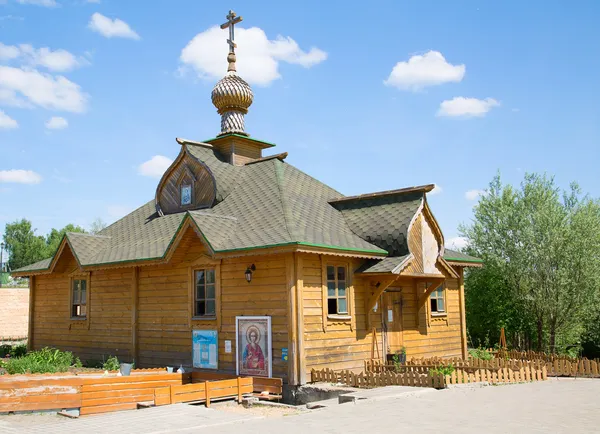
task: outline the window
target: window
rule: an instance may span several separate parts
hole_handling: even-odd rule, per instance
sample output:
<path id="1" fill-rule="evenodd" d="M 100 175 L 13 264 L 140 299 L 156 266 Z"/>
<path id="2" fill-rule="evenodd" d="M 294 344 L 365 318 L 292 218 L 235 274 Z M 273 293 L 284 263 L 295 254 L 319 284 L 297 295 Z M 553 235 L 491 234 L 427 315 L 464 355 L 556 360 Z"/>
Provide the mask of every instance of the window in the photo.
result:
<path id="1" fill-rule="evenodd" d="M 71 318 L 86 318 L 87 314 L 87 281 L 83 279 L 72 279 L 72 291 L 71 314 Z"/>
<path id="2" fill-rule="evenodd" d="M 215 276 L 215 269 L 203 269 L 195 271 L 194 317 L 214 317 L 216 313 Z"/>
<path id="3" fill-rule="evenodd" d="M 328 312 L 329 315 L 343 314 L 348 314 L 347 299 L 346 274 L 346 268 L 343 266 L 327 266 L 327 290 Z"/>
<path id="4" fill-rule="evenodd" d="M 437 289 L 432 292 L 430 296 L 431 310 L 432 313 L 445 313 L 444 294 L 444 287 L 442 283 Z"/>
<path id="5" fill-rule="evenodd" d="M 182 184 L 181 187 L 181 205 L 183 206 L 190 205 L 192 202 L 192 186 L 189 184 Z"/>

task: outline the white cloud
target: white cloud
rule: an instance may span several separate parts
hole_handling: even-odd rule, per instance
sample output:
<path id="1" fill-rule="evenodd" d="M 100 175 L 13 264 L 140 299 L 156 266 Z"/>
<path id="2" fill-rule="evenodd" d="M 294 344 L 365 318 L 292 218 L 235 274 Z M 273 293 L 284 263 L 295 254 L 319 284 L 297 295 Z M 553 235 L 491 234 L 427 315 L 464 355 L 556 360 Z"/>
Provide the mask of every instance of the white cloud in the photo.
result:
<path id="1" fill-rule="evenodd" d="M 280 36 L 273 40 L 269 40 L 264 31 L 256 26 L 248 29 L 236 28 L 236 40 L 237 69 L 240 75 L 250 83 L 266 86 L 275 80 L 280 78 L 279 67 L 280 62 L 300 65 L 309 68 L 327 59 L 327 53 L 316 47 L 312 47 L 307 51 L 302 50 L 292 38 Z M 227 31 L 215 26 L 196 35 L 181 52 L 180 60 L 185 67 L 192 67 L 201 79 L 218 79 L 224 76 L 227 70 Z"/>
<path id="2" fill-rule="evenodd" d="M 18 122 L 7 115 L 4 111 L 0 110 L 0 130 L 5 129 L 14 129 L 18 128 Z"/>
<path id="3" fill-rule="evenodd" d="M 142 38 L 125 22 L 117 18 L 111 19 L 99 13 L 94 13 L 91 18 L 88 24 L 88 28 L 108 38 L 117 37 L 133 39 L 138 40 Z"/>
<path id="4" fill-rule="evenodd" d="M 0 66 L 0 102 L 9 105 L 23 107 L 39 106 L 43 108 L 61 110 L 72 112 L 84 112 L 87 105 L 88 95 L 82 91 L 80 86 L 61 75 L 55 76 L 37 71 L 39 70 L 24 67 L 20 68 L 5 66 Z"/>
<path id="5" fill-rule="evenodd" d="M 0 60 L 10 60 L 18 58 L 20 55 L 20 51 L 17 47 L 13 46 L 4 45 L 1 41 L 0 43 Z"/>
<path id="6" fill-rule="evenodd" d="M 39 174 L 33 171 L 29 170 L 2 170 L 0 173 L 0 183 L 12 183 L 33 184 L 37 184 L 41 182 L 42 178 Z"/>
<path id="7" fill-rule="evenodd" d="M 476 200 L 481 196 L 483 196 L 487 193 L 483 190 L 475 189 L 473 189 L 466 192 L 465 193 L 465 198 L 470 201 L 474 201 Z"/>
<path id="8" fill-rule="evenodd" d="M 395 65 L 388 78 L 384 82 L 386 85 L 396 87 L 403 90 L 411 90 L 415 91 L 430 86 L 438 85 L 451 82 L 460 82 L 464 77 L 466 68 L 464 64 L 458 65 L 453 65 L 447 62 L 443 55 L 437 51 L 429 51 L 422 55 L 414 55 L 407 61 L 399 62 Z"/>
<path id="9" fill-rule="evenodd" d="M 428 195 L 437 195 L 442 193 L 443 191 L 442 187 L 440 185 L 436 184 L 432 191 L 429 192 Z"/>
<path id="10" fill-rule="evenodd" d="M 65 118 L 59 117 L 51 117 L 45 124 L 46 128 L 49 129 L 64 129 L 68 127 L 68 122 Z"/>
<path id="11" fill-rule="evenodd" d="M 436 116 L 457 117 L 482 117 L 494 107 L 501 105 L 498 101 L 492 98 L 487 98 L 484 100 L 474 98 L 456 97 L 451 100 L 446 100 L 441 103 Z"/>
<path id="12" fill-rule="evenodd" d="M 63 49 L 52 50 L 46 47 L 37 49 L 28 44 L 22 44 L 18 46 L 9 46 L 5 45 L 0 42 L 0 59 L 10 60 L 19 59 L 29 66 L 42 66 L 52 71 L 57 71 L 62 72 L 71 70 L 77 67 L 89 64 L 88 60 L 82 57 L 78 58 L 71 53 Z"/>
<path id="13" fill-rule="evenodd" d="M 17 0 L 17 3 L 25 5 L 34 5 L 46 7 L 57 7 L 60 5 L 54 0 Z"/>
<path id="14" fill-rule="evenodd" d="M 174 161 L 167 157 L 159 155 L 155 155 L 149 160 L 141 164 L 138 168 L 138 172 L 140 175 L 152 177 L 156 178 L 160 178 L 171 164 Z"/>
<path id="15" fill-rule="evenodd" d="M 468 240 L 464 237 L 463 237 L 457 236 L 459 237 L 455 237 L 445 240 L 445 247 L 450 249 L 454 249 L 461 250 L 466 247 L 468 246 Z"/>

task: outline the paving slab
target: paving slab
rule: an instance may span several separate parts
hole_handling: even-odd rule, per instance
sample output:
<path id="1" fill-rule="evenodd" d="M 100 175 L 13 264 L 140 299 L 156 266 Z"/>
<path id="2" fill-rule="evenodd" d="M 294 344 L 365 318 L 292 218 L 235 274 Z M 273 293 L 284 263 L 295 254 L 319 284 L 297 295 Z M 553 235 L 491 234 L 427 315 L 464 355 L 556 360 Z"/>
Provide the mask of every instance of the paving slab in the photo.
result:
<path id="1" fill-rule="evenodd" d="M 49 434 L 71 432 L 91 433 L 96 434 L 112 433 L 155 434 L 191 431 L 206 428 L 212 428 L 226 424 L 237 424 L 261 418 L 242 414 L 234 414 L 207 408 L 202 405 L 175 404 L 175 405 L 164 406 L 132 411 L 126 411 L 87 416 L 77 419 L 55 418 L 38 419 L 39 424 L 33 424 L 27 417 L 36 418 L 36 415 L 20 416 L 18 421 L 11 422 L 11 416 L 4 417 L 0 422 L 0 432 L 8 434 L 25 432 L 35 434 L 39 433 Z"/>

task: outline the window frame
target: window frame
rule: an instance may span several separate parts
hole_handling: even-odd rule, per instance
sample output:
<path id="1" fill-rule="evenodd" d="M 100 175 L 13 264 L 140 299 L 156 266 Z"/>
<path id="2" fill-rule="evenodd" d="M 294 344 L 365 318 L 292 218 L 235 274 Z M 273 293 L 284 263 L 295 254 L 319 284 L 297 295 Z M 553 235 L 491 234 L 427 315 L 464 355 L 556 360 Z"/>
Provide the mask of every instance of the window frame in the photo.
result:
<path id="1" fill-rule="evenodd" d="M 323 332 L 327 332 L 328 324 L 347 324 L 352 332 L 356 329 L 354 310 L 353 262 L 349 260 L 344 261 L 334 257 L 321 255 L 321 274 L 322 296 L 322 322 Z M 346 284 L 347 314 L 329 314 L 328 307 L 327 266 L 341 267 L 345 267 L 346 271 Z"/>
<path id="2" fill-rule="evenodd" d="M 216 325 L 216 330 L 221 331 L 221 295 L 220 268 L 221 260 L 215 260 L 203 254 L 201 257 L 189 265 L 188 270 L 188 327 L 198 327 L 202 328 L 208 324 L 214 327 Z M 215 271 L 215 316 L 195 316 L 195 293 L 196 289 L 195 276 L 195 270 L 211 268 Z"/>
<path id="3" fill-rule="evenodd" d="M 88 321 L 90 314 L 90 294 L 91 290 L 90 279 L 90 274 L 71 274 L 69 280 L 69 319 L 72 321 Z M 79 303 L 75 304 L 74 293 L 74 286 L 76 281 L 82 282 L 81 281 L 85 282 L 85 304 Z M 74 306 L 85 306 L 85 315 L 73 315 L 74 311 Z M 81 289 L 78 290 L 81 292 Z"/>
<path id="4" fill-rule="evenodd" d="M 429 309 L 432 316 L 447 316 L 446 291 L 446 286 L 444 281 L 439 285 L 438 285 L 434 291 L 432 291 L 429 297 Z M 439 302 L 437 300 L 442 299 L 443 309 L 439 310 L 438 306 Z M 436 300 L 436 310 L 433 310 L 432 305 L 432 300 Z"/>
<path id="5" fill-rule="evenodd" d="M 179 186 L 180 200 L 180 207 L 183 208 L 193 206 L 193 199 L 194 189 L 193 182 L 188 183 L 182 181 Z M 183 191 L 184 187 L 189 187 L 190 189 L 190 199 L 189 203 L 185 204 L 183 202 Z"/>
<path id="6" fill-rule="evenodd" d="M 192 319 L 199 320 L 216 319 L 217 315 L 217 273 L 215 267 L 209 266 L 204 267 L 195 267 L 192 272 L 193 285 L 192 298 L 193 303 L 192 306 Z M 214 301 L 214 313 L 206 313 L 202 315 L 198 314 L 197 309 L 198 303 L 200 302 L 197 296 L 198 294 L 198 288 L 197 273 L 200 272 L 204 272 L 204 296 L 203 300 L 205 304 L 205 312 L 208 301 Z M 208 286 L 213 285 L 214 297 L 208 297 Z M 207 272 L 209 272 L 212 271 L 213 277 L 213 282 L 207 282 Z"/>
<path id="7" fill-rule="evenodd" d="M 349 300 L 348 291 L 348 270 L 346 266 L 338 264 L 336 265 L 326 264 L 326 274 L 325 278 L 327 285 L 327 305 L 326 307 L 328 316 L 339 316 L 343 317 L 350 316 L 349 311 L 348 298 Z M 330 312 L 329 306 L 330 300 L 336 299 L 336 312 Z M 345 311 L 340 311 L 340 299 L 345 300 L 346 307 Z M 344 282 L 344 296 L 339 296 L 340 288 L 340 282 Z M 333 282 L 335 295 L 332 296 L 329 294 L 330 286 Z M 333 267 L 333 279 L 329 279 L 329 269 Z M 340 270 L 343 270 L 344 276 L 343 280 L 339 278 L 340 274 Z"/>

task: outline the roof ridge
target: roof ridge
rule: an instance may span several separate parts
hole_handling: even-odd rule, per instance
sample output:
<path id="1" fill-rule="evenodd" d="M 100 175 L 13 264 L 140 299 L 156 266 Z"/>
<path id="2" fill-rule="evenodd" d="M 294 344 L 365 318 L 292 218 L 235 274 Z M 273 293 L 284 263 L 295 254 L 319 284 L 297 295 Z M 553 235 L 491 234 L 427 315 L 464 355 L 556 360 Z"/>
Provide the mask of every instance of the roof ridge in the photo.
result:
<path id="1" fill-rule="evenodd" d="M 279 194 L 280 192 L 280 198 L 283 211 L 283 215 L 285 224 L 290 240 L 294 241 L 298 241 L 299 237 L 296 233 L 295 228 L 295 224 L 293 215 L 291 211 L 285 195 L 285 178 L 283 173 L 285 169 L 281 161 L 277 159 L 271 159 L 273 160 L 268 160 L 273 162 L 276 178 Z"/>
<path id="2" fill-rule="evenodd" d="M 286 158 L 287 158 L 288 154 L 287 152 L 283 152 L 283 153 L 276 154 L 256 159 L 249 161 L 244 164 L 246 166 L 271 160 L 276 158 L 282 161 Z"/>
<path id="3" fill-rule="evenodd" d="M 92 233 L 75 232 L 70 231 L 65 233 L 68 235 L 72 235 L 83 236 L 91 237 L 102 238 L 110 239 L 113 237 L 111 236 L 106 235 L 90 234 Z"/>
<path id="4" fill-rule="evenodd" d="M 340 198 L 334 199 L 330 199 L 329 202 L 331 204 L 342 203 L 352 201 L 358 201 L 370 199 L 397 195 L 406 195 L 411 193 L 415 193 L 419 192 L 426 193 L 432 190 L 435 186 L 435 184 L 429 184 L 425 185 L 403 188 L 394 190 L 389 190 L 370 193 L 352 196 L 347 196 Z"/>

